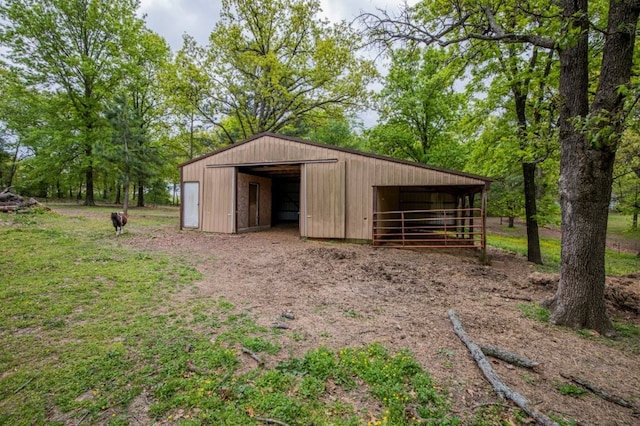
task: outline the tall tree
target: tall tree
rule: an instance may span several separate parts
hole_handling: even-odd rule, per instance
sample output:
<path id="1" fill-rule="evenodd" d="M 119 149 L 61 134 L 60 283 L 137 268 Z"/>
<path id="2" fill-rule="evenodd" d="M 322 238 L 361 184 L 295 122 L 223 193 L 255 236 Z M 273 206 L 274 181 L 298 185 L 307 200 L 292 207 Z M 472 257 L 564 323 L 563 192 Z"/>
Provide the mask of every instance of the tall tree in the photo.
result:
<path id="1" fill-rule="evenodd" d="M 125 72 L 122 79 L 122 89 L 127 93 L 141 136 L 134 141 L 140 144 L 148 144 L 152 142 L 151 134 L 154 130 L 158 131 L 163 127 L 159 125 L 164 116 L 165 104 L 161 88 L 160 77 L 168 66 L 170 55 L 169 46 L 163 38 L 145 28 L 140 28 L 139 31 L 133 32 L 122 49 Z M 136 178 L 138 191 L 137 198 L 137 207 L 145 206 L 144 195 L 147 181 L 153 177 L 162 161 L 158 158 L 150 158 L 145 167 L 136 169 Z M 140 151 L 146 152 L 147 156 L 154 152 L 159 154 L 158 150 L 140 146 Z"/>
<path id="2" fill-rule="evenodd" d="M 86 184 L 85 205 L 94 205 L 94 183 L 95 157 L 94 152 L 96 144 L 104 135 L 105 124 L 102 115 L 104 100 L 118 85 L 121 77 L 120 46 L 124 45 L 131 31 L 135 31 L 145 24 L 135 14 L 139 2 L 135 0 L 6 0 L 0 4 L 0 20 L 4 21 L 0 32 L 0 45 L 6 49 L 6 56 L 24 75 L 27 82 L 40 89 L 64 94 L 72 107 L 73 115 L 67 123 L 77 135 L 78 153 L 82 159 L 82 166 Z"/>
<path id="3" fill-rule="evenodd" d="M 487 84 L 487 98 L 479 102 L 482 107 L 479 112 L 485 120 L 487 114 L 504 114 L 512 119 L 510 126 L 517 142 L 512 148 L 514 152 L 512 158 L 520 167 L 524 203 L 527 235 L 527 257 L 530 262 L 541 264 L 542 260 L 539 238 L 539 215 L 538 198 L 540 194 L 540 186 L 536 177 L 544 161 L 557 151 L 558 142 L 557 137 L 557 68 L 553 49 L 541 49 L 536 46 L 521 44 L 489 44 L 485 43 L 474 43 L 474 47 L 468 54 L 471 58 L 470 62 L 473 66 L 473 86 Z M 512 23 L 523 22 L 513 17 Z"/>
<path id="4" fill-rule="evenodd" d="M 451 158 L 462 153 L 453 130 L 459 120 L 463 105 L 464 95 L 454 90 L 454 84 L 459 76 L 460 69 L 452 60 L 452 54 L 441 49 L 412 47 L 407 49 L 399 48 L 388 51 L 391 64 L 378 97 L 380 124 L 386 127 L 386 131 L 371 133 L 374 149 L 379 153 L 412 160 L 420 163 L 448 167 L 454 167 L 465 162 L 463 158 Z M 406 138 L 388 134 L 388 130 L 395 129 L 401 133 L 404 127 L 412 137 Z"/>
<path id="5" fill-rule="evenodd" d="M 208 122 L 207 117 L 214 114 L 209 93 L 214 93 L 212 77 L 207 73 L 206 57 L 204 48 L 198 45 L 193 37 L 186 34 L 183 37 L 183 45 L 167 68 L 160 75 L 170 116 L 173 120 L 173 128 L 178 129 L 176 139 L 185 141 L 183 151 L 182 159 L 190 160 L 214 148 L 209 138 L 203 137 L 204 123 Z M 224 124 L 221 128 L 225 128 Z"/>
<path id="6" fill-rule="evenodd" d="M 552 2 L 505 2 L 497 3 L 444 1 L 423 2 L 414 7 L 406 7 L 399 18 L 369 15 L 369 27 L 373 35 L 386 40 L 408 40 L 430 44 L 467 43 L 471 40 L 483 40 L 502 43 L 527 43 L 558 52 L 560 67 L 559 83 L 561 164 L 560 169 L 560 195 L 562 215 L 561 277 L 557 292 L 548 305 L 552 309 L 551 322 L 575 328 L 590 328 L 608 336 L 615 331 L 606 313 L 604 299 L 605 272 L 604 263 L 608 209 L 611 195 L 613 164 L 626 118 L 625 103 L 633 65 L 636 30 L 640 7 L 639 0 L 611 0 L 606 11 L 607 26 L 605 30 L 589 20 L 597 15 L 590 15 L 588 0 L 561 0 L 557 5 Z M 532 25 L 513 32 L 503 18 L 517 16 L 533 21 L 549 18 L 554 24 L 545 27 L 545 32 Z M 597 85 L 591 98 L 589 89 L 590 72 L 596 70 Z M 589 50 L 591 40 L 597 40 L 602 51 Z"/>
<path id="7" fill-rule="evenodd" d="M 232 116 L 242 138 L 266 131 L 277 132 L 293 123 L 320 115 L 341 118 L 344 114 L 361 107 L 367 99 L 367 85 L 377 73 L 371 61 L 358 57 L 356 53 L 361 41 L 357 33 L 345 22 L 333 24 L 316 17 L 321 10 L 319 0 L 268 0 L 257 2 L 250 0 L 222 0 L 221 18 L 211 34 L 207 51 L 207 69 L 214 87 L 209 96 L 207 119 L 224 131 L 231 143 L 235 138 L 226 128 L 224 119 Z"/>

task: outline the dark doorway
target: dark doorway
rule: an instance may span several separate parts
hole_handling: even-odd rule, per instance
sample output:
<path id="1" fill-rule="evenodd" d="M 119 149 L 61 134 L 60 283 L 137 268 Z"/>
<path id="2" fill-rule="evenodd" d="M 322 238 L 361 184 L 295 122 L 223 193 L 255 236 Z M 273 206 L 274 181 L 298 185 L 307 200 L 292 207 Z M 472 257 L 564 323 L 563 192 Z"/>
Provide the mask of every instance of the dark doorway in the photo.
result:
<path id="1" fill-rule="evenodd" d="M 299 224 L 300 204 L 300 176 L 288 177 L 274 178 L 272 182 L 272 219 L 273 225 L 289 224 L 294 225 Z"/>

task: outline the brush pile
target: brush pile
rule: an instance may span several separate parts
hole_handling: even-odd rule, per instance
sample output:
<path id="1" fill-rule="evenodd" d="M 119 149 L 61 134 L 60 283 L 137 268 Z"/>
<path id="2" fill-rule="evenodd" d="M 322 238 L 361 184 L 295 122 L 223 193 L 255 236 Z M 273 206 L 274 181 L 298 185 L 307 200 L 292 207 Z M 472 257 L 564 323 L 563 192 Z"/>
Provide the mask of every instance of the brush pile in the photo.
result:
<path id="1" fill-rule="evenodd" d="M 43 205 L 33 198 L 26 199 L 19 195 L 10 192 L 10 187 L 0 192 L 0 212 L 8 212 L 31 208 L 36 207 L 44 207 Z"/>

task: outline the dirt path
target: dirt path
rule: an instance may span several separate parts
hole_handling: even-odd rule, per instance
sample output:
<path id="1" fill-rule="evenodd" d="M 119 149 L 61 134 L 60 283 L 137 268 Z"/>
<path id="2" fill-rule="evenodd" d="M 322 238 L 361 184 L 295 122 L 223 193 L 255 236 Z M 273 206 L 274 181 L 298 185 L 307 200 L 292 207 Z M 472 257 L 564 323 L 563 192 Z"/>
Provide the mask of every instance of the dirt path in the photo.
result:
<path id="1" fill-rule="evenodd" d="M 525 317 L 518 305 L 552 297 L 555 277 L 532 273 L 532 267 L 523 258 L 489 248 L 490 265 L 481 265 L 476 251 L 464 251 L 374 249 L 370 246 L 322 241 L 301 241 L 295 229 L 279 228 L 265 232 L 236 235 L 210 234 L 178 230 L 176 225 L 150 228 L 136 228 L 136 217 L 175 215 L 175 211 L 132 210 L 130 224 L 117 243 L 147 250 L 157 250 L 188 258 L 204 274 L 195 294 L 192 290 L 174 296 L 179 302 L 205 295 L 224 298 L 268 328 L 287 310 L 296 315 L 282 335 L 280 355 L 266 360 L 269 367 L 290 356 L 303 356 L 306 351 L 322 345 L 335 349 L 381 341 L 395 349 L 408 348 L 449 394 L 454 412 L 464 418 L 471 418 L 480 407 L 495 403 L 506 404 L 498 399 L 453 331 L 446 312 L 452 307 L 457 311 L 469 336 L 479 344 L 496 345 L 541 362 L 535 371 L 524 370 L 493 359 L 491 364 L 508 386 L 527 397 L 539 411 L 587 425 L 640 425 L 640 415 L 589 394 L 577 398 L 561 394 L 557 387 L 568 382 L 560 374 L 577 376 L 628 400 L 640 405 L 640 339 L 623 345 L 615 340 L 606 341 L 587 332 L 579 333 L 551 326 Z M 608 279 L 609 313 L 612 318 L 640 326 L 640 273 Z M 64 209 L 65 214 L 105 215 L 81 209 Z M 488 221 L 496 232 L 501 228 L 499 220 Z M 105 228 L 111 227 L 106 215 Z"/>
<path id="2" fill-rule="evenodd" d="M 537 301 L 550 297 L 554 290 L 545 280 L 530 281 L 531 267 L 521 258 L 490 249 L 491 266 L 480 265 L 476 251 L 454 251 L 377 249 L 365 245 L 300 240 L 295 229 L 275 229 L 271 231 L 238 235 L 224 235 L 179 231 L 173 226 L 152 232 L 135 229 L 135 218 L 119 243 L 145 249 L 160 250 L 190 258 L 204 276 L 198 287 L 199 295 L 223 297 L 255 318 L 259 324 L 270 327 L 284 311 L 292 311 L 296 316 L 282 337 L 280 356 L 267 360 L 270 366 L 289 356 L 302 356 L 306 350 L 324 345 L 333 349 L 382 341 L 394 348 L 409 348 L 421 363 L 450 394 L 454 412 L 467 419 L 483 404 L 500 403 L 452 329 L 447 313 L 448 308 L 456 309 L 467 332 L 475 342 L 498 345 L 542 363 L 537 371 L 526 371 L 494 360 L 493 366 L 507 384 L 531 400 L 539 411 L 577 420 L 582 424 L 638 424 L 640 420 L 629 410 L 589 395 L 578 398 L 561 395 L 557 388 L 564 381 L 560 373 L 575 375 L 628 399 L 640 402 L 640 342 L 633 348 L 621 349 L 617 344 L 603 344 L 601 340 L 550 326 L 524 317 L 518 307 L 526 299 Z M 611 315 L 640 325 L 637 313 L 611 310 Z M 640 292 L 640 276 L 628 278 L 625 285 Z M 177 297 L 195 297 L 191 292 Z"/>

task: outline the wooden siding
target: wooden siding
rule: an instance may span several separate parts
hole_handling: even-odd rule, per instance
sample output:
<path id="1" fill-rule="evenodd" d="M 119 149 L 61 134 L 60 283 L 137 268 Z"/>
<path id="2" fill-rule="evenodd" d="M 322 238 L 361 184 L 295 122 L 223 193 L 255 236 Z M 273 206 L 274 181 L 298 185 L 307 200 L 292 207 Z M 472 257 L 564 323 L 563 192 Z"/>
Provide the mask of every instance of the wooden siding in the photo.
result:
<path id="1" fill-rule="evenodd" d="M 305 168 L 306 184 L 306 213 L 305 218 L 306 224 L 305 228 L 307 237 L 320 238 L 345 238 L 345 163 L 340 161 L 335 163 L 323 163 L 307 164 Z"/>
<path id="2" fill-rule="evenodd" d="M 235 201 L 235 168 L 231 167 L 207 169 L 204 170 L 203 200 L 202 230 L 209 232 L 231 233 L 235 232 L 235 226 L 234 219 L 235 213 L 234 209 Z"/>

